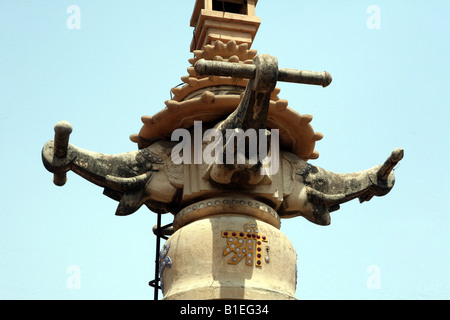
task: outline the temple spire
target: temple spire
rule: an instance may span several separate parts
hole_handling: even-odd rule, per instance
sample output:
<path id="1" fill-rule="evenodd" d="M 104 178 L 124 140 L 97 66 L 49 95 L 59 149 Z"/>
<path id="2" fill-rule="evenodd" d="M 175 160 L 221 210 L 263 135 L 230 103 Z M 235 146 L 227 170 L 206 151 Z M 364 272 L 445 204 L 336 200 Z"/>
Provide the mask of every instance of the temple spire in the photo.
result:
<path id="1" fill-rule="evenodd" d="M 227 44 L 228 41 L 233 40 L 238 44 L 246 43 L 250 49 L 261 22 L 260 18 L 255 16 L 255 8 L 258 0 L 196 0 L 196 2 L 191 19 L 190 25 L 195 28 L 193 39 L 191 45 L 191 51 L 203 49 L 204 45 L 211 44 L 218 39 Z"/>

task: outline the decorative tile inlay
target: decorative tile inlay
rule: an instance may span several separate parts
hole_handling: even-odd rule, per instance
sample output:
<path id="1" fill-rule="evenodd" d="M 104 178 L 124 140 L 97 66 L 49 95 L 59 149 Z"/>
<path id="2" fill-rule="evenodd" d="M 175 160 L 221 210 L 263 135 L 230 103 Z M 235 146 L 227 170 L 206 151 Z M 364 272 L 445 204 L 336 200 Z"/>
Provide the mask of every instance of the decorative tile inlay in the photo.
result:
<path id="1" fill-rule="evenodd" d="M 163 163 L 163 158 L 152 153 L 147 149 L 149 148 L 142 148 L 144 149 L 140 149 L 139 151 L 142 155 L 143 156 L 148 160 L 154 163 Z"/>
<path id="2" fill-rule="evenodd" d="M 178 215 L 182 216 L 193 211 L 203 209 L 214 206 L 222 205 L 252 207 L 254 207 L 261 211 L 271 214 L 274 217 L 279 221 L 280 219 L 278 215 L 274 209 L 272 209 L 268 206 L 261 204 L 257 202 L 253 203 L 252 201 L 247 201 L 243 199 L 225 199 L 221 201 L 219 200 L 212 201 L 208 201 L 205 206 L 205 203 L 197 203 L 193 205 L 187 207 L 180 211 Z"/>
<path id="3" fill-rule="evenodd" d="M 164 280 L 163 273 L 166 267 L 170 269 L 172 265 L 172 261 L 168 254 L 171 244 L 170 242 L 166 242 L 160 252 L 159 267 L 159 272 L 161 289 L 164 293 Z"/>
<path id="4" fill-rule="evenodd" d="M 226 256 L 233 253 L 234 255 L 228 260 L 228 264 L 237 265 L 240 261 L 245 260 L 245 264 L 248 266 L 256 265 L 256 267 L 262 267 L 263 255 L 263 251 L 262 246 L 263 242 L 269 242 L 266 236 L 261 234 L 257 228 L 256 224 L 248 223 L 244 225 L 243 231 L 222 231 L 222 237 L 227 239 L 227 245 L 224 249 L 224 256 Z M 268 261 L 266 258 L 266 264 Z"/>
<path id="5" fill-rule="evenodd" d="M 220 215 L 234 214 L 245 215 L 256 218 L 270 224 L 279 229 L 281 223 L 280 218 L 276 210 L 272 208 L 268 205 L 262 202 L 258 202 L 257 200 L 243 197 L 233 197 L 229 196 L 227 197 L 213 198 L 192 203 L 180 210 L 174 219 L 174 227 L 175 231 L 187 224 L 204 218 Z"/>

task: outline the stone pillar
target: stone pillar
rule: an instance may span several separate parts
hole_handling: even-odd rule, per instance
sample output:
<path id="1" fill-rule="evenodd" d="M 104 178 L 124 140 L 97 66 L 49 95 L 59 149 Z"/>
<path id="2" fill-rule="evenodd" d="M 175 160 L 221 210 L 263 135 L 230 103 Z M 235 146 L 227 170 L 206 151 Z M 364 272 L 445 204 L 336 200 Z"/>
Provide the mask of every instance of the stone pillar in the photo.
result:
<path id="1" fill-rule="evenodd" d="M 202 300 L 225 299 L 245 299 L 260 300 L 295 299 L 296 279 L 296 252 L 290 241 L 280 230 L 280 221 L 277 213 L 266 205 L 253 199 L 242 197 L 223 197 L 197 202 L 182 210 L 175 219 L 174 224 L 175 233 L 167 240 L 161 252 L 160 269 L 164 300 Z"/>

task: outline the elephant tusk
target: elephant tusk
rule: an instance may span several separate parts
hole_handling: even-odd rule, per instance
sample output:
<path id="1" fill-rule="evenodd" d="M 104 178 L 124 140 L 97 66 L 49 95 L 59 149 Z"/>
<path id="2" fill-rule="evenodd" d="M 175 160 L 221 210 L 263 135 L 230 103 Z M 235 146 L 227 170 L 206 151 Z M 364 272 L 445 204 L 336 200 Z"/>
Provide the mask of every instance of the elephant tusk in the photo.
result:
<path id="1" fill-rule="evenodd" d="M 328 195 L 310 187 L 306 187 L 308 198 L 312 203 L 320 205 L 324 205 L 328 207 L 333 206 L 335 206 L 347 201 L 347 198 L 345 194 L 336 194 Z"/>
<path id="2" fill-rule="evenodd" d="M 106 181 L 108 184 L 112 184 L 118 186 L 119 186 L 120 190 L 126 191 L 129 190 L 133 190 L 138 189 L 144 187 L 153 174 L 153 171 L 149 171 L 145 173 L 134 177 L 125 178 L 109 175 L 106 176 Z"/>

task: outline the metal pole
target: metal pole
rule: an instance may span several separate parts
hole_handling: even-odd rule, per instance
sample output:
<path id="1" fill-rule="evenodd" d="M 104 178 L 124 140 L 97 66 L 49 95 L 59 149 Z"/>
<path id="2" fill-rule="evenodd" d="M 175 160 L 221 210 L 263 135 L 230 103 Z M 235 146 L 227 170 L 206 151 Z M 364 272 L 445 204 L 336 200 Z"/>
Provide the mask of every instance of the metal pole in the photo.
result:
<path id="1" fill-rule="evenodd" d="M 156 243 L 156 249 L 155 268 L 155 277 L 154 296 L 154 300 L 158 300 L 159 280 L 159 269 L 160 249 L 160 238 L 159 234 L 161 226 L 161 214 L 157 213 L 157 227 L 158 233 Z"/>

